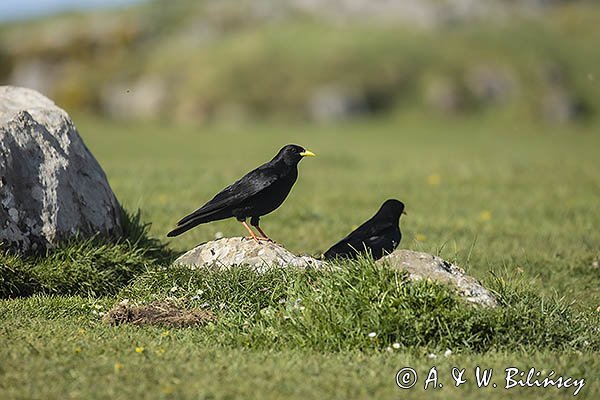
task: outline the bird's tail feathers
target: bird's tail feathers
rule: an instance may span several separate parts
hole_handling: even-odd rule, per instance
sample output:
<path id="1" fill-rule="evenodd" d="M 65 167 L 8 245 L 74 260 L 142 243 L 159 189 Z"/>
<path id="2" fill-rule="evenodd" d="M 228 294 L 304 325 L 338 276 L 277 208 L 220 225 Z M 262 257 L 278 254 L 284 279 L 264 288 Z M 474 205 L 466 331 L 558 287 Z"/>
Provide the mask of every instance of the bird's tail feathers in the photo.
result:
<path id="1" fill-rule="evenodd" d="M 227 213 L 222 210 L 212 210 L 214 211 L 203 213 L 199 213 L 195 212 L 187 216 L 178 222 L 177 227 L 171 231 L 167 235 L 168 237 L 172 237 L 177 236 L 200 224 L 223 219 L 231 217 L 231 214 Z"/>
<path id="2" fill-rule="evenodd" d="M 177 222 L 177 226 L 180 226 L 186 224 L 186 223 L 195 219 L 201 218 L 202 219 L 207 218 L 222 211 L 222 208 L 213 208 L 209 209 L 201 208 L 186 216 L 179 221 Z"/>
<path id="3" fill-rule="evenodd" d="M 187 225 L 183 225 L 176 228 L 167 233 L 167 236 L 170 237 L 174 237 L 179 235 L 183 233 L 197 225 L 198 224 L 189 224 Z"/>

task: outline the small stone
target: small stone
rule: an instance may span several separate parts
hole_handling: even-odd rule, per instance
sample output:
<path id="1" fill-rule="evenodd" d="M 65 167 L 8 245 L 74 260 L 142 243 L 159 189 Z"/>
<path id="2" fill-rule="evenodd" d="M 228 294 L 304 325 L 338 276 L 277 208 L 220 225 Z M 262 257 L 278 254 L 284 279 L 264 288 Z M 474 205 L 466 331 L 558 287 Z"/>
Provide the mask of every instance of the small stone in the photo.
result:
<path id="1" fill-rule="evenodd" d="M 465 274 L 464 270 L 455 265 L 436 256 L 430 254 L 401 249 L 397 249 L 389 255 L 384 257 L 377 261 L 379 263 L 384 263 L 394 268 L 408 272 L 410 279 L 415 280 L 425 279 L 448 284 L 469 302 L 486 307 L 493 307 L 497 306 L 497 301 L 492 293 L 484 287 L 474 278 Z"/>
<path id="2" fill-rule="evenodd" d="M 318 268 L 327 265 L 322 261 L 306 256 L 296 256 L 278 244 L 266 241 L 257 242 L 253 240 L 246 240 L 242 237 L 234 237 L 232 238 L 224 238 L 204 243 L 187 252 L 174 261 L 174 265 L 185 265 L 194 268 L 206 268 L 227 269 L 241 265 L 246 265 L 256 268 L 260 273 L 270 267 L 292 267 L 301 268 L 314 267 Z"/>

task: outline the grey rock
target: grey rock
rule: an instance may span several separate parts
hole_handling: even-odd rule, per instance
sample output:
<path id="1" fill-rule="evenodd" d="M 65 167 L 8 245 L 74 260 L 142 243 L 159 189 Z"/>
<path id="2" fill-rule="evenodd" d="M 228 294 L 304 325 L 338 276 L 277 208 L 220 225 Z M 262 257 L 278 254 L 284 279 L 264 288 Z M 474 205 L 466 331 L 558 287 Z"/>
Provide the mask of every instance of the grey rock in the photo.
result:
<path id="1" fill-rule="evenodd" d="M 577 119 L 583 113 L 584 109 L 582 102 L 577 100 L 577 98 L 566 90 L 560 87 L 556 87 L 548 90 L 541 98 L 541 113 L 546 120 L 559 123 L 566 123 Z"/>
<path id="2" fill-rule="evenodd" d="M 107 181 L 105 174 L 96 160 L 84 144 L 68 114 L 50 100 L 34 90 L 9 86 L 0 86 L 0 245 L 22 252 L 53 247 L 76 234 L 83 238 L 96 234 L 121 235 L 121 208 Z"/>
<path id="3" fill-rule="evenodd" d="M 433 109 L 441 112 L 450 114 L 458 112 L 464 107 L 465 101 L 465 97 L 464 88 L 452 79 L 445 77 L 434 77 L 426 80 L 424 84 L 423 96 L 426 105 Z"/>
<path id="4" fill-rule="evenodd" d="M 504 67 L 488 64 L 478 64 L 468 68 L 465 75 L 465 79 L 466 85 L 473 97 L 479 101 L 486 103 L 502 103 L 507 101 L 516 94 L 518 86 L 513 73 Z"/>
<path id="5" fill-rule="evenodd" d="M 518 13 L 536 14 L 540 12 L 542 0 L 523 0 L 519 2 L 504 2 L 496 0 L 425 0 L 381 0 L 377 1 L 367 0 L 333 0 L 329 1 L 309 0 L 288 0 L 291 7 L 303 13 L 319 18 L 340 22 L 360 20 L 381 23 L 399 23 L 410 24 L 426 28 L 433 28 L 443 25 L 448 25 L 481 19 L 486 17 L 503 18 Z"/>
<path id="6" fill-rule="evenodd" d="M 318 122 L 330 122 L 344 120 L 354 115 L 362 113 L 366 111 L 366 106 L 363 100 L 359 94 L 352 90 L 330 86 L 325 86 L 317 89 L 309 99 L 307 103 L 307 111 L 309 118 Z"/>
<path id="7" fill-rule="evenodd" d="M 494 307 L 498 305 L 497 301 L 492 293 L 481 285 L 479 281 L 468 275 L 466 275 L 464 270 L 457 266 L 436 256 L 425 253 L 399 249 L 377 261 L 379 263 L 384 263 L 393 268 L 397 268 L 408 272 L 410 278 L 414 280 L 429 279 L 448 284 L 457 291 L 459 295 L 463 297 L 469 302 L 486 307 Z"/>
<path id="8" fill-rule="evenodd" d="M 187 252 L 174 261 L 174 265 L 184 265 L 194 268 L 208 268 L 225 269 L 241 265 L 248 265 L 260 272 L 272 267 L 291 267 L 302 268 L 313 267 L 317 268 L 326 266 L 326 263 L 308 256 L 296 256 L 280 245 L 275 243 L 264 241 L 259 244 L 252 239 L 241 237 L 234 237 L 230 238 L 224 238 L 204 243 Z"/>

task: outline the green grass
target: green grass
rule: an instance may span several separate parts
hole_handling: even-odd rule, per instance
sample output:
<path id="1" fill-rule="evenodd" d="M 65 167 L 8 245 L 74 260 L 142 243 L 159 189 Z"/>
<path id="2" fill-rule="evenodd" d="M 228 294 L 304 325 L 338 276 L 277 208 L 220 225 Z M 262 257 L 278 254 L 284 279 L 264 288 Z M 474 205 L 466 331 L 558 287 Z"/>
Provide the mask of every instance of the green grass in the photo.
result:
<path id="1" fill-rule="evenodd" d="M 147 232 L 148 226 L 141 223 L 140 214 L 130 215 L 125 212 L 122 219 L 124 230 L 123 238 L 112 240 L 100 237 L 93 237 L 85 240 L 74 238 L 71 242 L 62 244 L 56 249 L 49 250 L 41 254 L 21 256 L 9 252 L 0 253 L 0 298 L 9 298 L 25 296 L 40 292 L 49 294 L 101 296 L 115 293 L 122 287 L 129 283 L 133 277 L 149 269 L 156 267 L 159 262 L 167 263 L 173 256 L 158 240 L 148 237 Z"/>
<path id="2" fill-rule="evenodd" d="M 501 374 L 505 367 L 532 368 L 587 379 L 579 398 L 598 398 L 600 275 L 591 264 L 600 257 L 600 171 L 596 159 L 600 138 L 592 126 L 556 127 L 491 116 L 468 120 L 425 118 L 414 112 L 389 118 L 334 125 L 271 124 L 192 126 L 114 123 L 81 115 L 74 118 L 87 144 L 107 173 L 113 189 L 127 210 L 141 209 L 141 221 L 153 223 L 146 234 L 134 220 L 131 235 L 117 243 L 72 242 L 44 259 L 20 259 L 3 254 L 0 264 L 24 274 L 11 280 L 3 269 L 4 282 L 32 283 L 34 297 L 0 300 L 0 398 L 371 398 L 430 397 L 439 398 L 512 397 L 551 398 L 570 396 L 572 391 L 553 389 L 477 389 L 471 378 L 476 364 Z M 272 156 L 285 142 L 302 144 L 319 155 L 301 163 L 299 180 L 283 206 L 263 220 L 263 227 L 274 239 L 296 252 L 317 255 L 369 216 L 390 196 L 404 200 L 409 215 L 402 218 L 402 247 L 433 253 L 458 263 L 498 293 L 503 306 L 495 311 L 467 307 L 446 289 L 429 283 L 409 284 L 398 273 L 364 262 L 346 265 L 340 273 L 273 271 L 261 276 L 243 268 L 230 274 L 165 268 L 174 254 L 222 232 L 227 236 L 243 235 L 243 229 L 236 221 L 222 221 L 199 227 L 176 239 L 164 237 L 176 221 L 240 175 Z M 208 306 L 217 316 L 217 322 L 202 328 L 167 329 L 163 327 L 106 326 L 98 316 L 123 297 L 142 303 L 175 296 L 184 306 Z M 407 365 L 416 369 L 421 377 L 418 386 L 405 393 L 395 386 L 394 373 Z M 427 370 L 436 365 L 445 388 L 424 392 L 422 385 Z M 453 366 L 466 368 L 472 381 L 454 389 L 449 373 Z M 401 349 L 385 350 L 396 341 Z M 453 353 L 448 358 L 442 355 L 448 347 Z M 373 341 L 366 335 L 378 332 Z"/>
<path id="3" fill-rule="evenodd" d="M 443 286 L 427 282 L 411 283 L 406 275 L 366 260 L 341 265 L 341 271 L 288 271 L 277 269 L 261 275 L 244 268 L 223 272 L 191 271 L 187 268 L 171 268 L 144 274 L 122 293 L 122 297 L 145 303 L 176 297 L 182 307 L 206 307 L 216 311 L 218 323 L 206 330 L 208 343 L 263 349 L 304 348 L 328 352 L 347 350 L 382 350 L 397 342 L 404 350 L 417 349 L 468 351 L 479 352 L 520 348 L 533 350 L 538 349 L 600 350 L 599 329 L 600 317 L 597 312 L 577 313 L 564 299 L 551 298 L 541 299 L 520 279 L 496 279 L 488 286 L 497 294 L 502 307 L 492 310 L 483 310 L 466 304 Z M 375 339 L 368 338 L 369 332 L 375 332 Z"/>

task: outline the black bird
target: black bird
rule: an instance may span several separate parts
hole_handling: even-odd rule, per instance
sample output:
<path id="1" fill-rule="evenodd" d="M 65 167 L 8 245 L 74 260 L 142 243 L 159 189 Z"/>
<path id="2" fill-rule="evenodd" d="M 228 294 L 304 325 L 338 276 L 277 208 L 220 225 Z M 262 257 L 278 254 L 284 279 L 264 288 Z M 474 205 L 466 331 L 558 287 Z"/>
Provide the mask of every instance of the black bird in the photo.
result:
<path id="1" fill-rule="evenodd" d="M 297 164 L 304 156 L 315 156 L 315 154 L 297 145 L 290 144 L 283 147 L 272 160 L 251 171 L 234 183 L 224 189 L 199 209 L 186 216 L 177 223 L 177 227 L 166 235 L 172 237 L 179 235 L 200 224 L 234 217 L 243 224 L 253 238 L 258 242 L 259 238 L 246 223 L 246 219 L 250 217 L 250 224 L 260 232 L 261 238 L 270 240 L 259 226 L 260 217 L 270 213 L 279 207 L 288 195 L 298 176 Z"/>
<path id="2" fill-rule="evenodd" d="M 329 249 L 324 254 L 324 258 L 329 260 L 337 258 L 356 259 L 361 254 L 369 253 L 376 260 L 391 252 L 399 245 L 401 238 L 401 234 L 399 226 L 399 221 L 401 214 L 406 214 L 403 203 L 394 199 L 390 199 L 385 201 L 375 215 Z"/>

